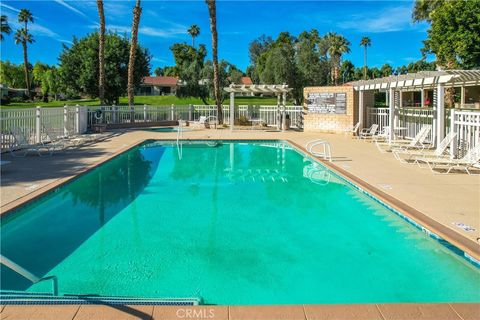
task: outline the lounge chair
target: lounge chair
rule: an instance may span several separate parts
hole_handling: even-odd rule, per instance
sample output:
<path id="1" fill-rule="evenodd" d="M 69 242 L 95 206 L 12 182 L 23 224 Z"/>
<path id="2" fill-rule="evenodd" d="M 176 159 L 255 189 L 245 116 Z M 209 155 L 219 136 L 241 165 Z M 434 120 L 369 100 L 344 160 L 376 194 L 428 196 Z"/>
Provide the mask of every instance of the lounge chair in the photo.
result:
<path id="1" fill-rule="evenodd" d="M 206 125 L 207 116 L 200 116 L 198 121 L 194 121 L 190 122 L 191 127 L 199 127 L 204 128 Z"/>
<path id="2" fill-rule="evenodd" d="M 412 149 L 421 150 L 425 149 L 427 147 L 424 143 L 429 134 L 431 130 L 431 125 L 424 125 L 419 131 L 412 140 L 396 140 L 381 142 L 376 140 L 376 145 L 378 149 L 382 152 L 401 150 L 408 150 Z"/>
<path id="3" fill-rule="evenodd" d="M 384 142 L 388 141 L 389 137 L 389 132 L 390 132 L 388 127 L 384 127 L 382 131 L 378 134 L 373 136 L 372 138 L 375 143 Z"/>
<path id="4" fill-rule="evenodd" d="M 378 124 L 374 124 L 369 128 L 365 128 L 360 131 L 358 138 L 360 139 L 364 139 L 371 138 L 376 134 L 379 127 L 379 125 Z"/>
<path id="5" fill-rule="evenodd" d="M 354 126 L 346 129 L 344 131 L 345 134 L 350 134 L 351 132 L 352 136 L 358 136 L 358 131 L 360 127 L 360 122 L 357 122 Z"/>
<path id="6" fill-rule="evenodd" d="M 447 174 L 451 171 L 456 169 L 459 170 L 465 170 L 467 174 L 471 174 L 469 169 L 474 167 L 478 165 L 480 161 L 480 144 L 479 144 L 468 151 L 463 158 L 459 159 L 430 158 L 424 157 L 415 159 L 418 162 L 426 163 L 430 169 L 434 173 L 442 173 L 434 170 L 438 169 L 443 169 L 447 170 L 442 174 Z"/>
<path id="7" fill-rule="evenodd" d="M 446 156 L 446 153 L 451 142 L 456 138 L 457 134 L 451 131 L 441 142 L 435 150 L 429 149 L 424 149 L 419 151 L 410 149 L 401 149 L 399 148 L 392 151 L 396 159 L 403 163 L 409 163 L 409 161 L 414 160 L 414 163 L 419 163 L 414 158 L 436 158 L 438 159 Z M 447 154 L 448 158 L 450 156 Z"/>
<path id="8" fill-rule="evenodd" d="M 14 143 L 9 146 L 9 151 L 13 157 L 24 157 L 30 152 L 36 152 L 39 156 L 43 156 L 41 150 L 45 150 L 47 155 L 52 156 L 55 146 L 50 144 L 38 143 L 30 143 L 23 132 L 20 127 L 12 127 L 10 130 L 14 140 Z"/>

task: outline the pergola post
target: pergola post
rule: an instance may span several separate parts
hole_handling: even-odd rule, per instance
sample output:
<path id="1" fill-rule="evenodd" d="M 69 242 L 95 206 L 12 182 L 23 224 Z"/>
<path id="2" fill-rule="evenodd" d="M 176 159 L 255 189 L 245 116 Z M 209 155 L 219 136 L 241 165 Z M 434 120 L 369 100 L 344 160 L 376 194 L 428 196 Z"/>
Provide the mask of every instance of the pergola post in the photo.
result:
<path id="1" fill-rule="evenodd" d="M 421 104 L 420 106 L 421 108 L 424 107 L 425 103 L 425 90 L 423 87 L 421 90 Z"/>
<path id="2" fill-rule="evenodd" d="M 394 100 L 395 92 L 393 88 L 389 88 L 388 90 L 389 104 L 389 129 L 389 141 L 395 140 L 394 139 L 394 132 L 395 112 L 395 102 Z"/>
<path id="3" fill-rule="evenodd" d="M 358 120 L 360 124 L 360 129 L 358 130 L 362 130 L 364 126 L 364 90 L 360 90 L 359 93 L 359 116 Z"/>
<path id="4" fill-rule="evenodd" d="M 389 98 L 389 90 L 386 90 L 385 92 L 386 98 L 386 102 L 385 100 L 386 106 L 389 106 L 390 99 Z"/>
<path id="5" fill-rule="evenodd" d="M 445 110 L 444 95 L 445 91 L 443 83 L 439 83 L 436 88 L 437 92 L 436 119 L 436 146 L 438 146 L 443 139 L 444 138 L 445 126 L 444 122 L 445 118 Z"/>
<path id="6" fill-rule="evenodd" d="M 234 124 L 234 102 L 235 94 L 234 92 L 230 92 L 230 106 L 229 113 L 230 113 L 229 117 L 230 123 L 230 131 L 233 132 Z"/>
<path id="7" fill-rule="evenodd" d="M 281 100 L 280 94 L 277 94 L 277 130 L 280 130 L 281 128 L 280 106 Z"/>
<path id="8" fill-rule="evenodd" d="M 453 139 L 450 145 L 450 156 L 452 159 L 456 157 L 458 153 L 457 142 L 457 137 L 454 139 Z M 455 109 L 453 108 L 451 109 L 450 118 L 450 128 L 451 132 L 457 132 L 457 129 L 455 125 Z"/>
<path id="9" fill-rule="evenodd" d="M 282 95 L 282 132 L 285 131 L 286 123 L 286 92 L 283 92 Z"/>
<path id="10" fill-rule="evenodd" d="M 460 107 L 463 108 L 465 103 L 465 87 L 463 86 L 461 86 L 461 98 Z"/>

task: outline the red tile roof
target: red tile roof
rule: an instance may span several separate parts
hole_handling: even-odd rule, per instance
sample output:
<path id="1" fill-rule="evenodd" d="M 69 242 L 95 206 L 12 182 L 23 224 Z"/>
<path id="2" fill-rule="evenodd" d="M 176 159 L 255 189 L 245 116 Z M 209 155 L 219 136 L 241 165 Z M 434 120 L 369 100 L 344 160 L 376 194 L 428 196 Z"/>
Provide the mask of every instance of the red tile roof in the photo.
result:
<path id="1" fill-rule="evenodd" d="M 241 83 L 244 85 L 252 85 L 253 83 L 250 77 L 242 77 L 241 79 Z"/>
<path id="2" fill-rule="evenodd" d="M 177 77 L 161 76 L 159 77 L 146 77 L 144 78 L 142 83 L 144 84 L 162 86 L 176 86 L 178 81 Z"/>

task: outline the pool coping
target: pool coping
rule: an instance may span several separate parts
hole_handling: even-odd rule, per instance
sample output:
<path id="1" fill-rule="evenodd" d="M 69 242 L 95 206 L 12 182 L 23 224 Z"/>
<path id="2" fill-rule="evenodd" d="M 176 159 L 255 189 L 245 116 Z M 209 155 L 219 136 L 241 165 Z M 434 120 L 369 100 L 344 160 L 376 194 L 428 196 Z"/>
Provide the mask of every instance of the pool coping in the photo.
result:
<path id="1" fill-rule="evenodd" d="M 351 184 L 358 189 L 387 207 L 407 218 L 405 220 L 415 225 L 445 246 L 450 245 L 464 253 L 464 258 L 475 266 L 480 267 L 480 245 L 463 235 L 453 230 L 418 210 L 388 194 L 342 168 L 329 161 L 311 155 L 304 147 L 289 139 L 266 139 L 244 138 L 230 139 L 208 138 L 206 139 L 179 139 L 182 141 L 205 141 L 210 140 L 233 141 L 249 141 L 256 142 L 260 141 L 277 142 L 287 142 L 304 155 L 309 157 L 320 163 Z M 142 139 L 130 145 L 119 148 L 115 152 L 92 164 L 79 169 L 70 176 L 58 179 L 43 186 L 30 193 L 8 203 L 0 207 L 0 217 L 3 219 L 14 213 L 18 209 L 22 206 L 32 202 L 44 196 L 49 192 L 70 182 L 129 150 L 134 148 L 148 141 L 157 140 L 157 141 L 176 142 L 177 139 L 168 138 L 156 139 Z M 443 240 L 447 244 L 440 242 Z"/>

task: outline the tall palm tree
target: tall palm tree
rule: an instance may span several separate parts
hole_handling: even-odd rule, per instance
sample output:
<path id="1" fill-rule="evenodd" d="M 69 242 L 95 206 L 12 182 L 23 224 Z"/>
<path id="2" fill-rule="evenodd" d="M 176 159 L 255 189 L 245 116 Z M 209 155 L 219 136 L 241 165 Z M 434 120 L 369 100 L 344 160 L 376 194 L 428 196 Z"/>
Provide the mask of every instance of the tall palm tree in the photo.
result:
<path id="1" fill-rule="evenodd" d="M 213 70 L 214 92 L 215 100 L 217 107 L 217 116 L 219 124 L 223 124 L 223 115 L 221 107 L 221 98 L 219 78 L 218 65 L 218 38 L 216 24 L 216 0 L 205 0 L 209 10 L 210 26 L 212 38 L 212 50 Z"/>
<path id="2" fill-rule="evenodd" d="M 187 32 L 191 35 L 192 39 L 192 47 L 195 47 L 195 39 L 200 33 L 200 29 L 198 25 L 194 24 L 189 28 Z"/>
<path id="3" fill-rule="evenodd" d="M 371 39 L 368 37 L 362 37 L 360 44 L 360 46 L 363 46 L 364 48 L 364 79 L 368 78 L 367 77 L 367 47 L 371 46 Z"/>
<path id="4" fill-rule="evenodd" d="M 137 0 L 136 5 L 133 10 L 132 34 L 130 50 L 128 70 L 128 78 L 127 87 L 128 99 L 128 103 L 131 108 L 134 106 L 134 71 L 135 57 L 137 49 L 137 44 L 138 32 L 140 20 L 142 9 L 140 5 L 141 0 Z M 134 120 L 132 116 L 132 121 Z"/>
<path id="5" fill-rule="evenodd" d="M 99 95 L 100 103 L 102 106 L 105 102 L 105 58 L 104 60 L 105 54 L 105 17 L 104 13 L 103 0 L 97 0 L 97 5 L 99 16 L 99 22 L 100 26 L 99 35 Z"/>
<path id="6" fill-rule="evenodd" d="M 350 42 L 343 36 L 333 32 L 328 32 L 325 37 L 328 44 L 328 52 L 330 56 L 330 60 L 332 67 L 331 75 L 335 85 L 338 85 L 339 73 L 341 58 L 342 54 L 350 52 Z"/>
<path id="7" fill-rule="evenodd" d="M 18 15 L 18 22 L 24 24 L 24 27 L 17 30 L 14 36 L 16 44 L 22 44 L 23 49 L 24 63 L 24 68 L 25 78 L 27 93 L 27 97 L 30 97 L 30 79 L 28 69 L 28 44 L 32 43 L 34 42 L 33 35 L 28 32 L 28 22 L 34 23 L 34 19 L 32 14 L 29 10 L 25 9 L 21 9 Z"/>
<path id="8" fill-rule="evenodd" d="M 0 40 L 3 40 L 4 38 L 4 34 L 8 34 L 7 35 L 11 34 L 12 29 L 11 28 L 9 24 L 8 25 L 8 20 L 7 16 L 3 15 L 1 15 L 1 27 Z"/>

